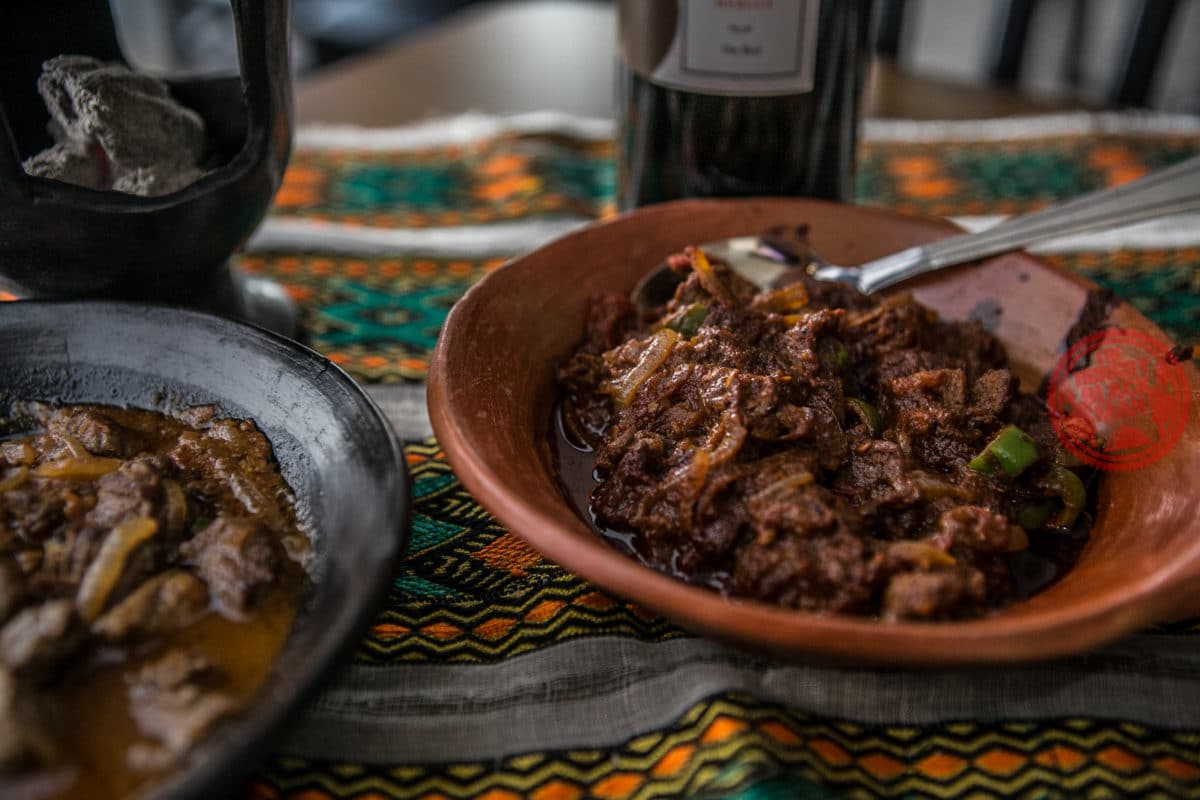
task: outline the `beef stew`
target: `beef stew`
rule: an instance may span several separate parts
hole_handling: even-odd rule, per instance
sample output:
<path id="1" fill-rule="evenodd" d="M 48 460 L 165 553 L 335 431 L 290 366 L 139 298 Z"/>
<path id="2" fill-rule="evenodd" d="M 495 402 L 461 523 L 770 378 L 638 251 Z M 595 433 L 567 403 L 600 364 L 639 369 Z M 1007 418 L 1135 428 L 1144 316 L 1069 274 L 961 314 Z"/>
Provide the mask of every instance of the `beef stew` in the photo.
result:
<path id="1" fill-rule="evenodd" d="M 1044 404 L 1019 390 L 999 341 L 978 323 L 945 322 L 904 293 L 876 299 L 801 276 L 783 288 L 763 292 L 691 247 L 669 261 L 684 279 L 667 305 L 641 319 L 628 297 L 616 292 L 597 295 L 590 304 L 583 343 L 559 370 L 561 431 L 570 446 L 557 448 L 569 496 L 586 482 L 581 508 L 600 531 L 651 566 L 728 594 L 810 612 L 864 615 L 890 620 L 928 621 L 979 617 L 1044 586 L 1072 563 L 1086 539 L 1086 478 L 1055 437 Z"/>
<path id="2" fill-rule="evenodd" d="M 122 798 L 181 764 L 195 744 L 246 706 L 260 688 L 289 633 L 307 576 L 311 547 L 268 442 L 252 421 L 221 418 L 212 406 L 192 408 L 175 417 L 149 411 L 95 406 L 55 407 L 33 404 L 15 410 L 0 448 L 0 795 L 44 798 Z"/>

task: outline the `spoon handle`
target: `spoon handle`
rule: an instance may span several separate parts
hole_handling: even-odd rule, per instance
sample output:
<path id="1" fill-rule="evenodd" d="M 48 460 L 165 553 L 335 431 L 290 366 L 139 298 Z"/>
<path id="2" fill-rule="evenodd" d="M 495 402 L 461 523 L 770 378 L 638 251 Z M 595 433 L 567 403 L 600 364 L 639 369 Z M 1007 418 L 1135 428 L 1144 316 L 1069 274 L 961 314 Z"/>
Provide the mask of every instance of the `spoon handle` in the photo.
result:
<path id="1" fill-rule="evenodd" d="M 916 275 L 1019 248 L 1049 238 L 1106 227 L 1113 227 L 1177 213 L 1200 210 L 1200 156 L 1196 156 L 1126 184 L 1093 192 L 1045 210 L 1011 218 L 985 231 L 955 236 L 898 253 L 863 265 L 857 275 L 857 286 L 865 293 L 870 293 Z"/>

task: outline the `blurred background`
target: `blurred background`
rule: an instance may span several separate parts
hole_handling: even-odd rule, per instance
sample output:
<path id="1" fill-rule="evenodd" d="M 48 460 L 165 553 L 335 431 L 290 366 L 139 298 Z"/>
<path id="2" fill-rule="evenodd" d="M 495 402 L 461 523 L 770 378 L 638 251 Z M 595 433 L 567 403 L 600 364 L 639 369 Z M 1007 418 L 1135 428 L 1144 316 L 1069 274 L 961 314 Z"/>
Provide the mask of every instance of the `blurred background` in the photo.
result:
<path id="1" fill-rule="evenodd" d="M 1004 84 L 1044 96 L 1070 98 L 1098 106 L 1141 106 L 1171 111 L 1200 112 L 1200 0 L 877 0 L 876 50 L 908 72 L 968 83 Z M 307 75 L 327 64 L 408 38 L 479 3 L 498 0 L 293 0 L 293 64 L 298 75 Z M 236 65 L 229 0 L 111 0 L 123 47 L 131 62 L 144 70 L 165 73 L 224 71 Z M 575 0 L 600 6 L 609 5 L 611 0 Z M 613 37 L 616 31 L 600 28 L 596 37 Z"/>

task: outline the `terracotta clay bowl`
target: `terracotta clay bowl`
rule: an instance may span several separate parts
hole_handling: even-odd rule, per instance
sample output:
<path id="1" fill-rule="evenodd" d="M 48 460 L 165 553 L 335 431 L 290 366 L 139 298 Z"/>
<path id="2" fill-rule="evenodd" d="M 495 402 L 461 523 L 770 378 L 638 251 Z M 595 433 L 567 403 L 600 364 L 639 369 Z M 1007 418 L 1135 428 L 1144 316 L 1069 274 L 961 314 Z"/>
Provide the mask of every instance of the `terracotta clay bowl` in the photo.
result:
<path id="1" fill-rule="evenodd" d="M 462 483 L 500 522 L 552 560 L 605 589 L 636 602 L 695 632 L 788 657 L 892 665 L 960 665 L 1031 660 L 1079 652 L 1156 622 L 1200 614 L 1200 496 L 1192 487 L 1200 471 L 1200 422 L 1193 407 L 1200 392 L 1200 374 L 1191 364 L 1183 366 L 1190 395 L 1188 419 L 1180 441 L 1154 464 L 1130 471 L 1105 473 L 1099 483 L 1096 520 L 1080 560 L 1063 578 L 1039 594 L 985 618 L 965 622 L 887 623 L 864 618 L 798 613 L 751 601 L 732 600 L 650 569 L 608 545 L 577 515 L 560 490 L 550 448 L 555 369 L 580 341 L 587 297 L 600 288 L 627 290 L 666 255 L 684 246 L 730 236 L 756 234 L 780 224 L 807 224 L 816 250 L 833 262 L 853 264 L 957 232 L 950 223 L 812 201 L 767 199 L 740 201 L 686 201 L 647 208 L 570 234 L 504 266 L 475 286 L 451 312 L 433 360 L 429 383 L 429 407 L 435 431 Z M 1012 253 L 975 265 L 938 272 L 903 287 L 947 318 L 964 319 L 975 309 L 989 309 L 1023 389 L 1036 389 L 1064 352 L 1066 336 L 1085 308 L 1102 311 L 1097 321 L 1145 332 L 1169 348 L 1169 340 L 1129 305 L 1097 303 L 1101 295 L 1093 284 L 1023 253 Z"/>

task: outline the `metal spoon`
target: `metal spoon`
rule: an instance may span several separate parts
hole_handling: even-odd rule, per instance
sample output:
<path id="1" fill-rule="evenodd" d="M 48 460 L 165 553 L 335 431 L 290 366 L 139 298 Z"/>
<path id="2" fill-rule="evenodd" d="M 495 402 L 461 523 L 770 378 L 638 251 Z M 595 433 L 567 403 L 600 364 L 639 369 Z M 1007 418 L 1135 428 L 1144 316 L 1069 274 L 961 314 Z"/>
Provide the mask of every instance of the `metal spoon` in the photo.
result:
<path id="1" fill-rule="evenodd" d="M 818 280 L 844 282 L 867 295 L 915 276 L 1012 250 L 1046 239 L 1106 227 L 1115 227 L 1171 214 L 1200 210 L 1200 155 L 1131 182 L 1087 194 L 1065 203 L 1025 215 L 1013 217 L 985 231 L 958 235 L 901 251 L 857 266 L 842 266 L 826 262 L 806 244 L 802 230 L 797 236 L 778 231 L 762 236 L 737 237 L 700 245 L 709 256 L 722 259 L 741 275 L 761 287 L 770 289 L 787 271 L 802 267 Z M 630 297 L 640 309 L 663 304 L 679 278 L 665 263 L 651 272 L 634 289 Z"/>

